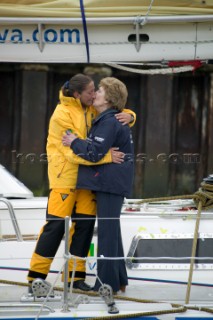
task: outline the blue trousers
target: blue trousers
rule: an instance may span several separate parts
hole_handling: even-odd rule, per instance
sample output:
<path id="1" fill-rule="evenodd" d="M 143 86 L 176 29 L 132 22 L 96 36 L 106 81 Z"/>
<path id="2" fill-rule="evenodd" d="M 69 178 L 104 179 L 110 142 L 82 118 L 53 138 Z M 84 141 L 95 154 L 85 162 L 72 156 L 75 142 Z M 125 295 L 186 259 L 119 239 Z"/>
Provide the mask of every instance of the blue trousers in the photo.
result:
<path id="1" fill-rule="evenodd" d="M 122 238 L 120 224 L 120 215 L 124 197 L 119 195 L 101 192 L 96 192 L 97 207 L 98 229 L 98 249 L 97 256 L 100 257 L 102 256 L 107 257 L 124 257 L 124 252 L 122 242 Z M 102 283 L 107 284 L 111 286 L 114 292 L 120 291 L 120 286 L 125 286 L 128 284 L 127 273 L 124 259 L 120 260 L 102 260 L 98 259 L 97 264 L 97 274 L 100 279 Z M 95 284 L 94 290 L 98 290 L 101 285 L 98 277 Z"/>

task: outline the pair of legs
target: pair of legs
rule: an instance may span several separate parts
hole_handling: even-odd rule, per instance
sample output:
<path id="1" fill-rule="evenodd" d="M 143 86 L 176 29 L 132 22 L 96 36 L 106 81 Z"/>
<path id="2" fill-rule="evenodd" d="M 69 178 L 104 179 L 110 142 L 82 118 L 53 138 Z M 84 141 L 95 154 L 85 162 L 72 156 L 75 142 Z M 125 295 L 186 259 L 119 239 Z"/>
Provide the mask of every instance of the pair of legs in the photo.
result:
<path id="1" fill-rule="evenodd" d="M 124 252 L 122 242 L 121 230 L 120 225 L 120 214 L 123 202 L 123 196 L 108 193 L 100 192 L 96 192 L 97 207 L 98 229 L 98 250 L 97 257 L 124 257 Z M 98 259 L 97 264 L 97 274 L 103 284 L 109 284 L 112 288 L 115 293 L 121 289 L 119 288 L 125 287 L 128 283 L 126 268 L 124 259 L 114 260 L 102 260 Z M 98 277 L 95 284 L 94 290 L 98 290 L 101 284 Z"/>
<path id="2" fill-rule="evenodd" d="M 70 254 L 81 257 L 86 257 L 89 251 L 90 245 L 92 239 L 96 213 L 96 202 L 95 195 L 89 190 L 56 189 L 52 189 L 49 195 L 47 207 L 46 223 L 42 228 L 40 232 L 36 247 L 31 259 L 30 267 L 27 278 L 29 282 L 37 278 L 46 279 L 51 266 L 52 261 L 55 256 L 65 232 L 65 222 L 64 218 L 71 215 L 72 221 L 70 232 Z M 86 265 L 84 260 L 77 259 L 76 262 L 75 276 L 74 281 L 83 279 L 85 281 L 86 271 Z M 69 262 L 69 282 L 71 281 L 73 269 L 73 262 L 72 258 Z"/>

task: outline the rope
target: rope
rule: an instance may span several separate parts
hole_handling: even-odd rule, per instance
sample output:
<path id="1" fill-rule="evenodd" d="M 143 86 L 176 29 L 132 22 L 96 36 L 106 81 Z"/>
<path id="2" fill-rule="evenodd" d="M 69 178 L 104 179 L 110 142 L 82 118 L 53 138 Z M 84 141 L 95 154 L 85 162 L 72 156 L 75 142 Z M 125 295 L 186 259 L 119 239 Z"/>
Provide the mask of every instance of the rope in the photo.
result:
<path id="1" fill-rule="evenodd" d="M 189 302 L 193 272 L 195 259 L 194 257 L 196 253 L 197 244 L 201 214 L 202 208 L 204 209 L 208 209 L 213 207 L 213 185 L 202 182 L 201 184 L 201 188 L 194 194 L 193 198 L 195 203 L 198 210 L 195 227 L 194 234 L 194 238 L 192 248 L 190 267 L 188 279 L 187 290 L 186 294 L 185 303 L 188 304 Z"/>
<path id="2" fill-rule="evenodd" d="M 152 75 L 159 74 L 171 74 L 185 72 L 192 71 L 194 70 L 194 66 L 188 65 L 190 66 L 172 67 L 162 68 L 156 69 L 144 70 L 127 67 L 112 63 L 106 63 L 108 66 L 119 69 L 120 70 L 137 73 L 140 74 L 148 74 Z"/>
<path id="3" fill-rule="evenodd" d="M 142 204 L 155 202 L 172 200 L 187 199 L 193 199 L 193 200 L 198 210 L 200 200 L 202 204 L 202 210 L 207 210 L 211 208 L 213 208 L 213 185 L 208 183 L 202 182 L 200 187 L 198 191 L 193 194 L 185 195 L 181 195 L 165 197 L 152 198 L 148 198 L 134 202 L 134 204 Z"/>
<path id="4" fill-rule="evenodd" d="M 192 247 L 192 252 L 191 257 L 190 268 L 188 278 L 187 290 L 185 299 L 185 303 L 188 304 L 189 302 L 191 287 L 193 272 L 195 258 L 194 257 L 196 253 L 197 244 L 199 228 L 201 213 L 202 207 L 202 203 L 200 200 L 198 207 L 198 212 L 196 220 L 195 228 L 194 233 L 194 237 Z"/>
<path id="5" fill-rule="evenodd" d="M 202 181 L 201 186 L 198 191 L 194 194 L 193 198 L 196 205 L 198 207 L 200 201 L 202 204 L 202 208 L 206 210 L 212 208 L 213 208 L 213 185 L 203 182 Z"/>
<path id="6" fill-rule="evenodd" d="M 83 26 L 85 41 L 86 46 L 87 58 L 87 63 L 90 63 L 90 59 L 89 44 L 88 38 L 87 27 L 85 14 L 83 0 L 80 0 L 81 15 L 82 17 Z"/>
<path id="7" fill-rule="evenodd" d="M 167 310 L 151 311 L 136 313 L 129 314 L 123 315 L 125 314 L 119 315 L 107 316 L 97 317 L 87 318 L 87 320 L 98 320 L 115 319 L 120 319 L 135 318 L 147 316 L 168 314 L 181 313 L 185 312 L 188 309 L 184 306 L 181 306 L 178 308 Z"/>
<path id="8" fill-rule="evenodd" d="M 140 18 L 142 17 L 141 16 L 137 16 L 135 20 L 135 24 L 140 23 L 142 26 L 146 24 L 147 22 L 148 17 L 150 12 L 151 11 L 154 0 L 151 0 L 150 3 L 149 7 L 146 14 L 144 18 Z M 142 19 L 142 23 L 141 20 Z"/>
<path id="9" fill-rule="evenodd" d="M 150 3 L 149 7 L 145 16 L 142 23 L 141 24 L 141 25 L 145 25 L 147 22 L 147 21 L 149 14 L 151 11 L 154 0 L 151 0 Z"/>
<path id="10" fill-rule="evenodd" d="M 155 202 L 162 201 L 174 200 L 185 199 L 192 199 L 194 195 L 193 194 L 191 195 L 172 196 L 166 197 L 150 198 L 142 199 L 144 200 L 135 201 L 134 204 L 142 204 Z M 131 202 L 128 203 L 131 204 Z"/>

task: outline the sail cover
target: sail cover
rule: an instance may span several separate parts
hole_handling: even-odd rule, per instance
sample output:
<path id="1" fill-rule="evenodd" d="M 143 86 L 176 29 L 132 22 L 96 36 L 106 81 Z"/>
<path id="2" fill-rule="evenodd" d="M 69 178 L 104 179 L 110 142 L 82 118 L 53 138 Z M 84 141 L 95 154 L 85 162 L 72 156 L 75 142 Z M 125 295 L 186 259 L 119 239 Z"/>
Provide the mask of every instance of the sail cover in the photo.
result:
<path id="1" fill-rule="evenodd" d="M 146 15 L 151 5 L 149 16 L 168 15 L 202 15 L 213 14 L 213 0 L 192 0 L 181 0 L 177 1 L 165 0 L 130 0 L 132 1 L 126 0 L 84 0 L 83 3 L 85 10 L 86 17 L 92 17 L 96 18 L 107 17 L 126 17 L 142 15 Z M 81 18 L 80 1 L 74 0 L 65 1 L 63 0 L 3 0 L 0 4 L 0 17 L 64 17 Z"/>

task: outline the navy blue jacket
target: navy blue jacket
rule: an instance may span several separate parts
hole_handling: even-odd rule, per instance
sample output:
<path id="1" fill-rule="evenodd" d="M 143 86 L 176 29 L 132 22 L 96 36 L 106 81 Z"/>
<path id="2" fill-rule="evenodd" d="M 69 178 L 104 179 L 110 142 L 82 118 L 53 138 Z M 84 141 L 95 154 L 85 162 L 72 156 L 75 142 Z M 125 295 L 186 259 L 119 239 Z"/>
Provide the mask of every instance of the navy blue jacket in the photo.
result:
<path id="1" fill-rule="evenodd" d="M 87 166 L 81 165 L 79 167 L 77 185 L 77 189 L 87 189 L 95 191 L 99 191 L 122 195 L 127 197 L 131 196 L 133 180 L 133 168 L 134 164 L 133 153 L 133 144 L 131 131 L 128 125 L 123 125 L 115 118 L 116 110 L 114 109 L 108 109 L 101 113 L 93 122 L 92 127 L 86 140 L 84 140 L 77 138 L 72 142 L 71 147 L 75 153 L 83 158 L 92 162 L 98 162 L 108 151 L 112 147 L 118 147 L 121 152 L 125 153 L 124 163 L 120 164 L 111 163 L 107 164 Z"/>

